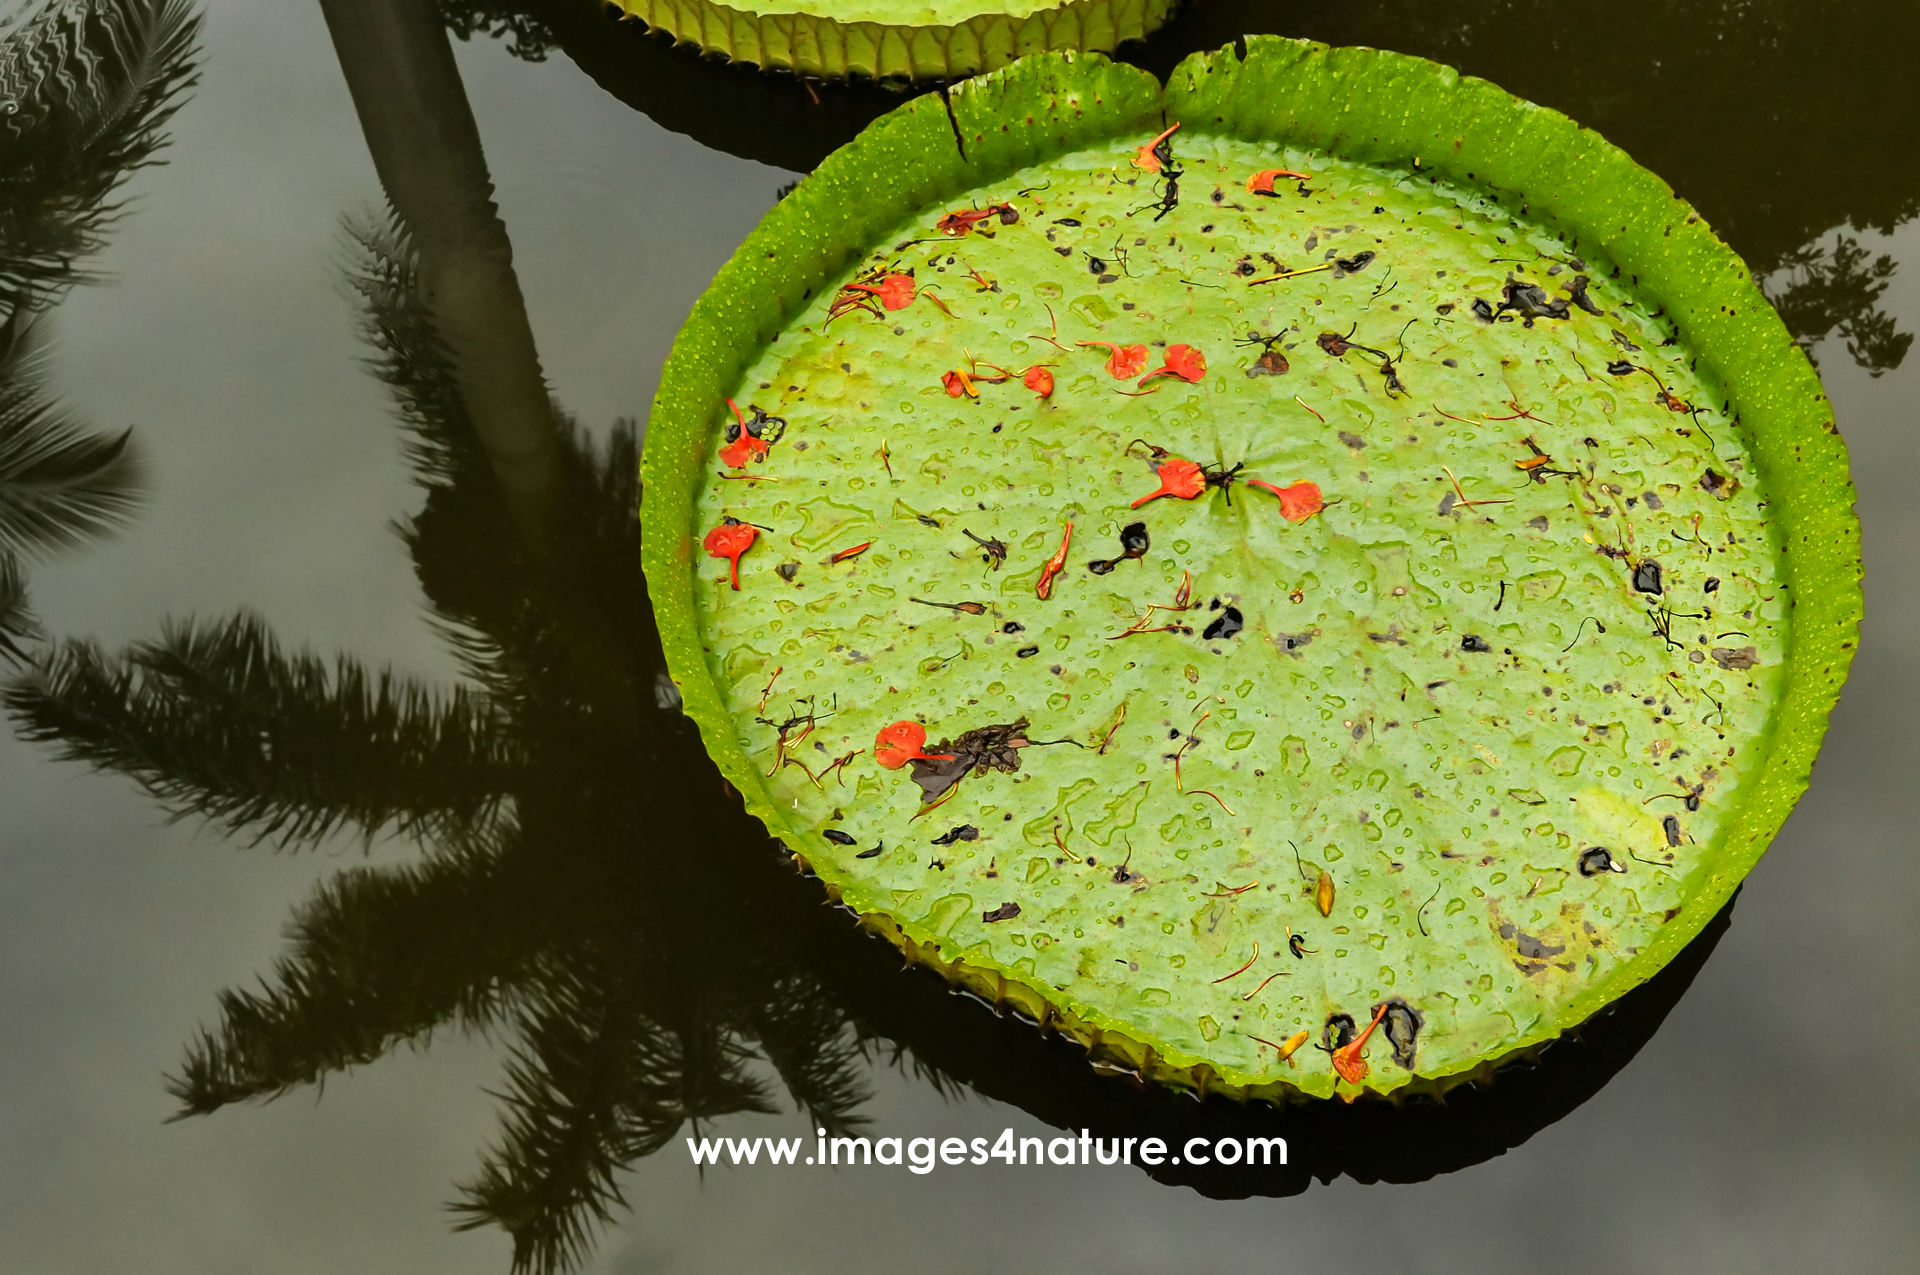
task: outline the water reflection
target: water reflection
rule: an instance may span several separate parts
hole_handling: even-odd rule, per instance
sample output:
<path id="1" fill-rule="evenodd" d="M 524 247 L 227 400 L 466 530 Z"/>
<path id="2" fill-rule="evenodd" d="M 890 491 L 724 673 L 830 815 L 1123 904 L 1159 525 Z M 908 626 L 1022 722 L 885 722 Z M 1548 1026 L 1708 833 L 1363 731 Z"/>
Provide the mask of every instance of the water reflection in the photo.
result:
<path id="1" fill-rule="evenodd" d="M 302 848 L 343 833 L 412 843 L 411 863 L 338 871 L 293 915 L 289 944 L 262 985 L 223 992 L 217 1021 L 191 1041 L 169 1086 L 185 1116 L 280 1095 L 448 1034 L 483 1032 L 504 1044 L 500 1131 L 455 1203 L 465 1225 L 497 1225 L 513 1235 L 516 1271 L 575 1267 L 621 1210 L 620 1171 L 692 1130 L 791 1103 L 834 1132 L 859 1127 L 874 1067 L 898 1063 L 947 1094 L 967 1088 L 1014 1104 L 1053 1126 L 1165 1137 L 1281 1135 L 1306 1155 L 1288 1166 L 1230 1174 L 1163 1165 L 1154 1175 L 1215 1195 L 1298 1193 L 1315 1177 L 1410 1181 L 1476 1163 L 1520 1143 L 1594 1094 L 1652 1034 L 1726 927 L 1725 914 L 1663 973 L 1525 1071 L 1461 1093 L 1443 1107 L 1319 1106 L 1287 1110 L 1198 1102 L 1090 1071 L 1083 1053 L 949 991 L 829 908 L 726 793 L 666 680 L 638 563 L 636 428 L 626 421 L 597 445 L 548 396 L 477 131 L 440 21 L 418 0 L 324 0 L 323 9 L 393 216 L 353 228 L 348 280 L 359 302 L 374 373 L 390 388 L 423 508 L 400 527 L 434 623 L 468 674 L 461 686 L 428 686 L 346 657 L 296 653 L 253 614 L 175 622 L 117 653 L 83 639 L 24 644 L 5 701 L 20 731 L 65 755 L 130 777 L 172 814 L 204 821 L 239 840 Z"/>
<path id="2" fill-rule="evenodd" d="M 114 195 L 133 171 L 152 163 L 165 143 L 164 127 L 194 81 L 198 18 L 177 0 L 106 0 L 88 5 L 47 4 L 22 16 L 0 35 L 0 325 L 0 658 L 26 660 L 24 644 L 40 636 L 28 603 L 23 561 L 82 544 L 123 525 L 139 501 L 143 471 L 129 431 L 102 433 L 80 418 L 48 391 L 46 318 L 74 286 L 95 280 L 91 267 L 123 209 Z"/>

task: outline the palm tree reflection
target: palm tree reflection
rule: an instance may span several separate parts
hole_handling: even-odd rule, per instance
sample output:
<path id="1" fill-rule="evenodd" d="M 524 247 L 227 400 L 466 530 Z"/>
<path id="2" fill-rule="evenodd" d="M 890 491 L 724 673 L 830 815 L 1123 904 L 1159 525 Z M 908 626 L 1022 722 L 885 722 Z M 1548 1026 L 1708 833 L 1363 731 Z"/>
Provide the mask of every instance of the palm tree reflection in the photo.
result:
<path id="1" fill-rule="evenodd" d="M 86 641 L 61 642 L 9 689 L 8 703 L 28 737 L 58 743 L 63 755 L 132 776 L 172 811 L 283 846 L 310 845 L 340 830 L 411 838 L 422 852 L 407 868 L 354 868 L 335 875 L 294 916 L 291 948 L 263 989 L 224 992 L 218 1024 L 193 1043 L 171 1089 L 188 1115 L 282 1093 L 448 1029 L 496 1031 L 510 1041 L 503 1133 L 457 1204 L 468 1226 L 495 1222 L 514 1234 L 516 1270 L 553 1270 L 575 1263 L 620 1202 L 617 1171 L 664 1146 L 685 1123 L 777 1108 L 756 1060 L 768 1062 L 795 1102 L 826 1128 L 847 1128 L 865 1095 L 857 1041 L 844 1013 L 789 951 L 766 911 L 792 896 L 790 873 L 740 832 L 678 707 L 612 714 L 586 691 L 461 400 L 418 286 L 418 255 L 396 225 L 361 229 L 354 283 L 363 300 L 378 373 L 393 389 L 425 507 L 401 529 L 436 621 L 460 656 L 473 686 L 441 691 L 342 659 L 289 654 L 256 616 L 177 624 L 115 656 Z M 562 416 L 562 497 L 583 515 L 563 552 L 582 564 L 607 628 L 627 637 L 619 656 L 629 685 L 649 692 L 663 672 L 638 566 L 636 437 L 627 421 L 599 448 Z"/>
<path id="2" fill-rule="evenodd" d="M 182 0 L 101 0 L 79 4 L 47 3 L 0 33 L 0 93 L 6 116 L 0 127 L 0 656 L 18 662 L 38 630 L 27 604 L 22 559 L 42 557 L 104 535 L 125 521 L 139 502 L 143 473 L 128 430 L 111 435 L 94 430 L 49 394 L 45 315 L 76 285 L 97 279 L 86 263 L 104 248 L 108 233 L 125 209 L 115 196 L 131 173 L 154 163 L 166 140 L 164 127 L 194 81 L 198 18 Z"/>

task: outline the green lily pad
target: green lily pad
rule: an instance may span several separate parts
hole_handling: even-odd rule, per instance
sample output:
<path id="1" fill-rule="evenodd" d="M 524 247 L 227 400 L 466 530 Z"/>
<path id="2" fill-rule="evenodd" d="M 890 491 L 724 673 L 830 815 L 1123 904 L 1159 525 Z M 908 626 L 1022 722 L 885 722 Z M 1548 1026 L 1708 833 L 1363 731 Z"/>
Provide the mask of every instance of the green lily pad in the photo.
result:
<path id="1" fill-rule="evenodd" d="M 1142 39 L 1166 22 L 1175 0 L 1069 0 L 1053 3 L 986 3 L 981 0 L 834 0 L 742 0 L 728 5 L 712 0 L 614 0 L 621 10 L 680 43 L 695 43 L 706 53 L 759 66 L 826 78 L 855 76 L 896 80 L 950 79 L 995 70 L 1029 54 L 1068 50 L 1110 52 L 1123 41 Z"/>
<path id="2" fill-rule="evenodd" d="M 767 216 L 697 305 L 670 356 L 645 443 L 646 570 L 671 669 L 715 759 L 751 809 L 869 926 L 966 987 L 1075 1036 L 1102 1060 L 1171 1084 L 1268 1097 L 1445 1088 L 1551 1039 L 1656 972 L 1717 912 L 1801 793 L 1852 653 L 1860 610 L 1858 540 L 1844 450 L 1816 378 L 1738 259 L 1668 187 L 1572 121 L 1421 59 L 1271 39 L 1185 61 L 1168 84 L 1093 56 L 1040 56 L 960 87 L 880 119 Z M 1339 1078 L 1328 1048 L 1378 1020 L 1358 1084 Z M 738 587 L 702 543 L 718 527 L 740 543 Z M 1046 571 L 1072 524 L 1063 571 Z"/>

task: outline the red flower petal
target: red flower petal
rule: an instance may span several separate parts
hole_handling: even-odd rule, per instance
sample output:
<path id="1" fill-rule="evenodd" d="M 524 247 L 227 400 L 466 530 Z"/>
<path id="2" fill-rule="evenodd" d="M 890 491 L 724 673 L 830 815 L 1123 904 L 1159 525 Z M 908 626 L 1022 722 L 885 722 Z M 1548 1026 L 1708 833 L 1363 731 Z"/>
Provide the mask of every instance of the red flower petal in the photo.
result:
<path id="1" fill-rule="evenodd" d="M 925 728 L 914 721 L 900 721 L 882 728 L 876 735 L 874 754 L 879 764 L 886 769 L 899 769 L 915 756 L 920 755 L 926 738 Z"/>
<path id="2" fill-rule="evenodd" d="M 940 219 L 935 226 L 941 233 L 950 237 L 961 237 L 970 233 L 976 223 L 992 215 L 992 210 L 975 210 L 969 209 L 951 212 Z"/>
<path id="3" fill-rule="evenodd" d="M 1108 373 L 1116 379 L 1131 379 L 1139 375 L 1148 362 L 1148 351 L 1145 345 L 1133 345 L 1121 346 L 1115 343 L 1102 341 L 1080 341 L 1075 344 L 1085 347 L 1106 347 L 1112 352 L 1106 366 Z"/>
<path id="4" fill-rule="evenodd" d="M 757 538 L 758 532 L 752 525 L 728 519 L 709 531 L 703 539 L 703 545 L 711 557 L 724 558 L 730 560 L 730 579 L 734 590 L 739 591 L 738 574 L 739 557 L 750 548 Z"/>
<path id="5" fill-rule="evenodd" d="M 1324 510 L 1324 501 L 1321 491 L 1315 483 L 1303 480 L 1285 488 L 1258 480 L 1248 480 L 1248 485 L 1266 490 L 1278 497 L 1283 517 L 1292 522 L 1301 522 Z"/>
<path id="6" fill-rule="evenodd" d="M 1168 347 L 1164 365 L 1141 380 L 1141 385 L 1157 376 L 1170 375 L 1191 383 L 1197 383 L 1204 379 L 1207 365 L 1204 353 L 1197 348 L 1184 344 L 1175 344 Z"/>
<path id="7" fill-rule="evenodd" d="M 1309 178 L 1308 174 L 1282 169 L 1269 169 L 1255 173 L 1247 181 L 1246 188 L 1250 194 L 1275 195 L 1275 179 L 1283 177 L 1304 180 Z"/>
<path id="8" fill-rule="evenodd" d="M 926 737 L 925 728 L 912 720 L 902 720 L 882 728 L 876 735 L 874 754 L 879 764 L 886 769 L 898 769 L 914 759 L 953 760 L 952 756 L 939 756 L 924 754 L 923 747 Z"/>
<path id="9" fill-rule="evenodd" d="M 1054 389 L 1054 378 L 1051 372 L 1043 366 L 1036 366 L 1027 369 L 1023 377 L 1023 385 L 1043 398 L 1050 397 Z"/>
<path id="10" fill-rule="evenodd" d="M 905 308 L 911 304 L 915 297 L 915 283 L 911 276 L 895 272 L 884 277 L 875 291 L 887 311 L 895 311 Z"/>
<path id="11" fill-rule="evenodd" d="M 744 468 L 750 460 L 762 458 L 769 453 L 770 445 L 764 440 L 742 431 L 737 439 L 721 448 L 719 454 L 721 461 L 731 468 Z"/>
<path id="12" fill-rule="evenodd" d="M 1376 1009 L 1373 1019 L 1365 1030 L 1350 1043 L 1333 1051 L 1331 1061 L 1336 1072 L 1349 1083 L 1358 1084 L 1368 1075 L 1370 1068 L 1364 1056 L 1364 1049 L 1371 1034 L 1381 1021 L 1388 1006 L 1384 1002 Z"/>
<path id="13" fill-rule="evenodd" d="M 1204 478 L 1202 467 L 1196 462 L 1175 458 L 1162 463 L 1156 470 L 1162 484 L 1159 489 L 1133 502 L 1131 507 L 1136 508 L 1162 496 L 1171 496 L 1182 499 L 1195 499 L 1204 489 Z"/>
<path id="14" fill-rule="evenodd" d="M 958 398 L 963 396 L 974 397 L 978 396 L 971 383 L 971 379 L 964 373 L 956 369 L 944 373 L 941 379 L 946 391 L 949 396 Z"/>
<path id="15" fill-rule="evenodd" d="M 1150 173 L 1156 173 L 1162 170 L 1158 157 L 1153 154 L 1154 148 L 1179 128 L 1180 124 L 1176 122 L 1137 151 L 1132 161 L 1134 166 Z"/>

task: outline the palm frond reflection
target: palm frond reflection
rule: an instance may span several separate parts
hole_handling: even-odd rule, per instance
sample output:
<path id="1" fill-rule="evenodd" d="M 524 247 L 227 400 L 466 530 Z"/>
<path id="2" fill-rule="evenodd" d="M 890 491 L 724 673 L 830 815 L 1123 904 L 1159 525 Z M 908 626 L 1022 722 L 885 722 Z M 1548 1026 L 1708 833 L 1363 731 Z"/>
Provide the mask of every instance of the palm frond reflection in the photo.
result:
<path id="1" fill-rule="evenodd" d="M 405 228 L 392 221 L 354 227 L 349 277 L 362 305 L 375 375 L 392 388 L 424 506 L 400 526 L 435 621 L 457 650 L 472 685 L 439 691 L 342 658 L 288 652 L 256 615 L 178 622 L 116 654 L 77 639 L 48 646 L 5 693 L 20 732 L 72 758 L 130 777 L 172 813 L 279 846 L 310 846 L 334 835 L 407 838 L 420 853 L 404 868 L 356 867 L 333 875 L 293 916 L 289 947 L 260 987 L 228 990 L 168 1085 L 185 1116 L 276 1096 L 447 1032 L 493 1032 L 508 1041 L 501 1131 L 454 1205 L 462 1226 L 501 1225 L 515 1237 L 515 1270 L 548 1272 L 576 1266 L 623 1204 L 617 1174 L 689 1125 L 781 1109 L 777 1090 L 823 1128 L 850 1130 L 868 1093 L 864 1047 L 848 1015 L 791 951 L 793 927 L 768 920 L 800 883 L 719 804 L 686 797 L 720 787 L 678 709 L 609 714 L 581 678 L 538 562 L 525 553 L 419 291 Z M 624 421 L 599 445 L 559 412 L 571 541 L 557 548 L 580 567 L 599 620 L 585 630 L 623 635 L 618 660 L 630 687 L 648 687 L 663 670 L 638 565 L 636 431 Z"/>

